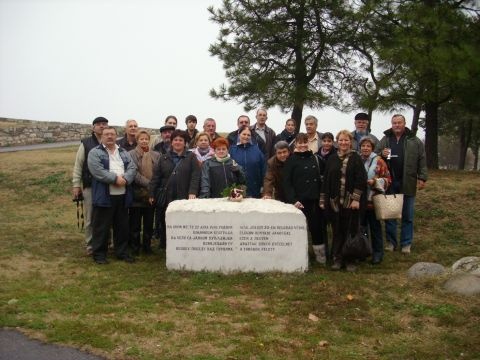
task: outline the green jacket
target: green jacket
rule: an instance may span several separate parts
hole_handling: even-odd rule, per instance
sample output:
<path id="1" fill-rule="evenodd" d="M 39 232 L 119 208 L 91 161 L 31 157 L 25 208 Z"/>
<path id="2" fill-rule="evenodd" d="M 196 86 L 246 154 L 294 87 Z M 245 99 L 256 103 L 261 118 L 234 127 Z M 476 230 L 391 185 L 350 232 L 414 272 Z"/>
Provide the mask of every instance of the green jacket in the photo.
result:
<path id="1" fill-rule="evenodd" d="M 405 130 L 404 155 L 403 174 L 402 193 L 409 196 L 415 196 L 417 188 L 417 180 L 421 180 L 426 181 L 428 178 L 424 145 L 423 143 L 410 129 L 406 128 Z M 375 150 L 380 156 L 383 148 L 390 148 L 389 139 L 393 134 L 392 129 L 389 129 L 384 132 L 385 136 L 380 141 L 377 145 Z"/>

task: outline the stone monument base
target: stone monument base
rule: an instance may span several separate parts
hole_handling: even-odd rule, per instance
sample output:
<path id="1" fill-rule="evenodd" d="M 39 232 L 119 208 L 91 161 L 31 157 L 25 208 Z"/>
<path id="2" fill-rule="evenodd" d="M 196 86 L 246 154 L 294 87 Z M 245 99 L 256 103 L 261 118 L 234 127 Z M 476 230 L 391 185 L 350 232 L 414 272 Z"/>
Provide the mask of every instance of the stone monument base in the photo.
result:
<path id="1" fill-rule="evenodd" d="M 235 272 L 303 272 L 308 270 L 308 241 L 306 219 L 302 212 L 292 205 L 273 200 L 245 199 L 241 202 L 230 202 L 225 198 L 220 199 L 207 199 L 181 200 L 170 203 L 166 213 L 167 252 L 166 267 L 172 270 L 215 271 L 226 273 Z"/>

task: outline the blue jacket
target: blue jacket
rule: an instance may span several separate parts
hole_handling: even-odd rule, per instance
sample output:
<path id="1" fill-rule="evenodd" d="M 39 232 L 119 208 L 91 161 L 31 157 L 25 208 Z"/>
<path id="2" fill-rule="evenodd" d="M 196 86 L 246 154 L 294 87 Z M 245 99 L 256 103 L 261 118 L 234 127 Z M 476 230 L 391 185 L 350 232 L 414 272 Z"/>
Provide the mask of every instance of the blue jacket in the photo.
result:
<path id="1" fill-rule="evenodd" d="M 266 162 L 263 154 L 257 145 L 253 145 L 250 143 L 245 144 L 241 144 L 230 146 L 230 157 L 234 160 L 243 168 L 246 177 L 247 191 L 247 196 L 256 198 L 260 198 L 261 189 L 266 169 Z"/>
<path id="2" fill-rule="evenodd" d="M 104 146 L 101 144 L 89 152 L 88 159 L 88 168 L 93 177 L 92 182 L 92 200 L 93 206 L 104 207 L 110 207 L 111 203 L 109 185 L 115 183 L 116 179 L 115 173 L 109 171 L 109 155 Z M 132 186 L 136 173 L 137 169 L 128 152 L 122 148 L 117 149 L 124 164 L 124 175 L 123 175 L 127 182 L 125 197 L 125 207 L 131 207 L 133 200 L 133 193 Z"/>

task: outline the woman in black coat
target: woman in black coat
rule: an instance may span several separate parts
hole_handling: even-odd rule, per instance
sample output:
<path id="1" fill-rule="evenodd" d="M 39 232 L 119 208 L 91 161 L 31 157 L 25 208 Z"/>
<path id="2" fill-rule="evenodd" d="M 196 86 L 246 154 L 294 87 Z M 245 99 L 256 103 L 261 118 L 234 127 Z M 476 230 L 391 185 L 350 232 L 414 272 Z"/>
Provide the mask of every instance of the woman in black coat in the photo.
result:
<path id="1" fill-rule="evenodd" d="M 322 235 L 319 218 L 320 216 L 319 199 L 321 186 L 321 177 L 322 169 L 319 167 L 323 164 L 313 152 L 308 149 L 308 137 L 305 133 L 300 133 L 296 136 L 295 143 L 295 150 L 292 155 L 288 158 L 284 166 L 282 178 L 286 201 L 292 204 L 303 212 L 307 220 L 308 227 L 311 234 L 313 248 L 317 262 L 325 265 L 326 261 L 325 240 Z"/>
<path id="2" fill-rule="evenodd" d="M 333 234 L 332 249 L 333 263 L 332 270 L 340 270 L 345 264 L 348 271 L 355 271 L 354 259 L 344 259 L 342 255 L 342 248 L 349 234 L 354 234 L 359 231 L 359 225 L 360 213 L 364 211 L 366 206 L 366 195 L 367 175 L 360 155 L 352 149 L 353 137 L 349 130 L 342 130 L 337 134 L 336 138 L 338 145 L 338 152 L 330 156 L 326 164 L 322 188 L 322 192 L 320 196 L 320 207 L 326 210 L 331 221 Z"/>
<path id="3" fill-rule="evenodd" d="M 171 201 L 183 199 L 196 199 L 199 190 L 200 176 L 200 166 L 194 153 L 187 151 L 187 136 L 185 132 L 180 130 L 175 130 L 171 136 L 171 149 L 167 154 L 162 154 L 154 170 L 149 189 L 150 203 L 156 203 L 157 211 L 157 215 L 159 219 L 159 224 L 161 228 L 160 235 L 160 248 L 166 249 L 166 235 L 165 212 L 168 205 Z"/>

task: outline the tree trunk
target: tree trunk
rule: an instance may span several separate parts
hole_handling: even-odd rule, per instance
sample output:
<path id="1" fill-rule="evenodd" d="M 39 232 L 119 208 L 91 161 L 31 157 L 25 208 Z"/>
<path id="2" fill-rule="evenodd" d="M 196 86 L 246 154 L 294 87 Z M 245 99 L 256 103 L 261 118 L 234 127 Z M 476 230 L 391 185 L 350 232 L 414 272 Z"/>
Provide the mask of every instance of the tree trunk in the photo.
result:
<path id="1" fill-rule="evenodd" d="M 459 151 L 460 149 L 458 168 L 460 170 L 465 170 L 466 158 L 468 147 L 470 143 L 473 122 L 471 117 L 467 122 L 461 122 L 460 126 L 459 143 L 460 141 Z"/>
<path id="2" fill-rule="evenodd" d="M 411 127 L 412 132 L 416 135 L 416 134 L 418 130 L 419 117 L 420 117 L 422 106 L 421 104 L 416 104 L 413 110 L 413 115 Z"/>
<path id="3" fill-rule="evenodd" d="M 438 107 L 439 107 L 438 103 L 432 103 L 425 103 L 425 146 L 427 165 L 428 169 L 438 169 L 439 160 L 438 153 Z"/>
<path id="4" fill-rule="evenodd" d="M 479 157 L 479 152 L 480 148 L 479 143 L 474 143 L 471 148 L 474 155 L 474 160 L 473 169 L 474 171 L 478 171 Z"/>
<path id="5" fill-rule="evenodd" d="M 300 131 L 301 123 L 302 119 L 303 107 L 303 102 L 299 102 L 295 103 L 292 111 L 291 118 L 295 120 L 295 132 L 298 134 Z"/>
<path id="6" fill-rule="evenodd" d="M 371 128 L 373 112 L 374 109 L 373 108 L 369 108 L 368 111 L 368 115 L 369 121 L 368 126 L 367 128 L 369 134 L 371 132 Z"/>

